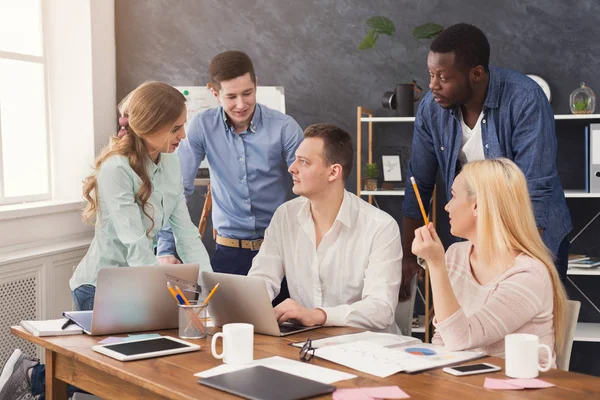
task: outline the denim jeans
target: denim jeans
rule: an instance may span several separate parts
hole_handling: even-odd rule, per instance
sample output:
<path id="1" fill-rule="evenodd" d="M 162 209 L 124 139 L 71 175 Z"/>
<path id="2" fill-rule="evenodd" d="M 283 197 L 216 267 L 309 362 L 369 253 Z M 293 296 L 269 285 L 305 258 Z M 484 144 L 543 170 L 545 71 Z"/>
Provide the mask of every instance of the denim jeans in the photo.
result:
<path id="1" fill-rule="evenodd" d="M 36 400 L 45 400 L 46 386 L 45 372 L 46 368 L 45 364 L 38 364 L 37 366 L 33 367 L 32 371 L 31 380 L 31 391 L 33 396 L 39 396 Z M 75 392 L 88 393 L 71 385 L 67 385 L 67 392 L 68 398 L 71 398 Z"/>
<path id="2" fill-rule="evenodd" d="M 87 285 L 81 285 L 71 292 L 75 307 L 75 311 L 88 311 L 93 309 L 96 288 L 94 286 L 86 284 Z"/>

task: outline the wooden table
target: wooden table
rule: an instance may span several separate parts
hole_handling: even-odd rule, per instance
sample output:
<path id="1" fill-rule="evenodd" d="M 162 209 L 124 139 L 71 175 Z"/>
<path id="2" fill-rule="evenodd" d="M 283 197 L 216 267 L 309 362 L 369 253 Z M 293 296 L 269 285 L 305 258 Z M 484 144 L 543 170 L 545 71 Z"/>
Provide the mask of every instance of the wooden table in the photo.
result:
<path id="1" fill-rule="evenodd" d="M 44 347 L 46 356 L 47 400 L 66 399 L 66 383 L 71 384 L 103 398 L 124 400 L 133 399 L 233 399 L 238 397 L 198 384 L 193 374 L 220 365 L 221 361 L 213 358 L 210 352 L 210 337 L 192 342 L 202 345 L 202 349 L 198 352 L 127 362 L 118 361 L 93 351 L 91 347 L 106 337 L 98 336 L 78 335 L 38 338 L 19 327 L 12 327 L 11 332 L 15 335 Z M 506 378 L 503 372 L 461 377 L 455 377 L 445 373 L 439 369 L 412 375 L 401 373 L 382 379 L 337 365 L 322 359 L 314 358 L 310 362 L 320 366 L 337 369 L 357 375 L 355 379 L 338 382 L 333 385 L 342 388 L 397 385 L 414 399 L 545 399 L 589 399 L 600 398 L 600 378 L 576 373 L 553 370 L 541 374 L 540 378 L 556 384 L 554 388 L 531 390 L 495 391 L 483 389 L 484 377 Z M 315 339 L 360 331 L 353 328 L 323 328 L 282 338 L 255 334 L 254 359 L 269 357 L 277 355 L 298 360 L 299 349 L 288 345 L 293 342 L 302 341 L 308 338 Z M 484 361 L 504 367 L 504 360 L 497 358 L 488 358 Z M 177 336 L 176 330 L 158 332 L 163 335 Z M 323 400 L 331 395 L 319 397 Z"/>

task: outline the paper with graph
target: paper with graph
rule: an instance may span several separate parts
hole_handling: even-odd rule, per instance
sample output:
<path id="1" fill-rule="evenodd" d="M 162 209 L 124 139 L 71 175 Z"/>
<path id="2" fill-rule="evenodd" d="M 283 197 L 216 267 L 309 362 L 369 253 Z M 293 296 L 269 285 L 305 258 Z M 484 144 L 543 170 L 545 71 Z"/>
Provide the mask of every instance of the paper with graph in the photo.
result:
<path id="1" fill-rule="evenodd" d="M 315 352 L 316 356 L 347 367 L 369 374 L 384 378 L 403 371 L 409 373 L 455 364 L 481 357 L 484 353 L 472 351 L 448 351 L 443 347 L 424 343 L 398 348 L 390 348 L 364 341 L 358 341 L 319 348 Z"/>

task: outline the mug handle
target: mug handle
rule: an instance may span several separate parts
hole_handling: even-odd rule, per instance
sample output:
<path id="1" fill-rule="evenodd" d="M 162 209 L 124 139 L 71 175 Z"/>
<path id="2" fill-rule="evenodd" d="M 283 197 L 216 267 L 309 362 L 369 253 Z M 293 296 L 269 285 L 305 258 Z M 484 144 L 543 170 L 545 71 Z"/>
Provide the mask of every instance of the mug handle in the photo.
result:
<path id="1" fill-rule="evenodd" d="M 224 341 L 224 336 L 222 332 L 219 332 L 214 334 L 212 339 L 211 346 L 211 350 L 213 357 L 217 358 L 218 359 L 223 359 L 224 357 L 224 347 L 222 353 L 218 354 L 216 350 L 216 341 L 220 336 Z"/>
<path id="2" fill-rule="evenodd" d="M 550 370 L 553 360 L 552 351 L 548 345 L 544 344 L 539 344 L 538 347 L 538 351 L 541 347 L 542 348 L 546 351 L 548 356 L 547 359 L 547 365 L 542 367 L 538 362 L 538 370 L 542 372 L 546 372 Z"/>

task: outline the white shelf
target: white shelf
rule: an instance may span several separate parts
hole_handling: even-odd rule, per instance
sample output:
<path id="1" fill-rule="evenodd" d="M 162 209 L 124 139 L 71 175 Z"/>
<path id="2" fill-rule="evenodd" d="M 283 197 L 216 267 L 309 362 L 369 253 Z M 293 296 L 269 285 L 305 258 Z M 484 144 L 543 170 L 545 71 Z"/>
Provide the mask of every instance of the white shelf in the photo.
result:
<path id="1" fill-rule="evenodd" d="M 413 122 L 415 121 L 415 117 L 361 117 L 361 122 Z"/>
<path id="2" fill-rule="evenodd" d="M 580 190 L 566 190 L 564 191 L 566 199 L 567 198 L 600 198 L 600 193 L 590 193 Z"/>
<path id="3" fill-rule="evenodd" d="M 559 115 L 555 115 L 555 120 L 576 120 L 595 119 L 600 119 L 600 114 L 557 114 Z"/>
<path id="4" fill-rule="evenodd" d="M 361 122 L 415 122 L 415 117 L 361 117 Z M 577 120 L 596 119 L 600 119 L 600 114 L 558 114 L 554 116 L 556 120 Z"/>
<path id="5" fill-rule="evenodd" d="M 425 327 L 414 327 L 411 329 L 413 333 L 425 333 Z"/>
<path id="6" fill-rule="evenodd" d="M 574 341 L 595 342 L 600 342 L 600 323 L 592 323 L 578 322 L 577 325 L 575 334 Z"/>
<path id="7" fill-rule="evenodd" d="M 567 271 L 567 275 L 588 275 L 586 276 L 595 275 L 600 275 L 600 267 L 587 268 L 583 268 L 569 267 Z"/>
<path id="8" fill-rule="evenodd" d="M 383 190 L 369 191 L 361 190 L 360 192 L 361 196 L 364 195 L 388 196 L 404 196 L 405 194 L 405 190 L 403 189 L 400 189 L 396 190 Z"/>
<path id="9" fill-rule="evenodd" d="M 396 190 L 381 190 L 371 191 L 361 190 L 361 195 L 391 196 L 405 196 L 405 189 L 398 189 Z M 600 198 L 600 193 L 589 193 L 579 190 L 565 190 L 565 198 Z"/>

